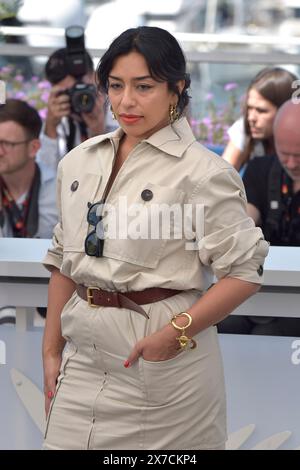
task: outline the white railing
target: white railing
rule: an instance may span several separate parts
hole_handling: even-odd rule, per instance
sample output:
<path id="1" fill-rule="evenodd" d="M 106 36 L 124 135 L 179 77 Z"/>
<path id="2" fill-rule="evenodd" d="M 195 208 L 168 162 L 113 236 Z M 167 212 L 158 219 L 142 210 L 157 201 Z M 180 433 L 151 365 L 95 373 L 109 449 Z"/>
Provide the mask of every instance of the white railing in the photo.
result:
<path id="1" fill-rule="evenodd" d="M 238 34 L 214 34 L 192 33 L 174 33 L 175 36 L 182 45 L 189 62 L 223 63 L 274 64 L 300 64 L 300 37 L 278 36 L 262 36 Z M 65 33 L 64 28 L 34 27 L 20 27 L 0 26 L 0 35 L 25 36 L 49 36 L 49 43 L 51 43 L 51 37 L 56 38 L 63 38 Z M 23 44 L 8 44 L 2 43 L 0 53 L 13 56 L 25 56 L 29 57 L 40 56 L 48 56 L 58 47 L 49 47 L 31 46 Z M 89 48 L 89 51 L 94 58 L 100 58 L 109 44 L 103 43 L 99 43 L 99 48 Z"/>
<path id="2" fill-rule="evenodd" d="M 272 45 L 277 46 L 278 44 L 285 45 L 296 45 L 300 46 L 300 37 L 271 35 L 259 35 L 224 33 L 209 34 L 203 33 L 173 32 L 174 36 L 182 43 L 192 43 L 196 45 L 209 44 L 217 44 L 258 45 Z M 27 36 L 31 35 L 55 37 L 65 37 L 65 28 L 60 28 L 29 26 L 0 26 L 0 34 L 16 36 Z M 105 43 L 105 47 L 109 46 Z"/>

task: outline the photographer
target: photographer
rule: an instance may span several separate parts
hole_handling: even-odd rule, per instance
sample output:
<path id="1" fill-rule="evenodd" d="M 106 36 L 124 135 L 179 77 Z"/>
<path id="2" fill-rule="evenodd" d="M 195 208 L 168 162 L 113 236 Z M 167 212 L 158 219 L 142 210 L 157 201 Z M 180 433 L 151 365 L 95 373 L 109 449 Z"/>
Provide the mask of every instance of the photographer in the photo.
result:
<path id="1" fill-rule="evenodd" d="M 107 131 L 105 124 L 105 98 L 97 93 L 95 85 L 93 61 L 84 47 L 84 37 L 82 28 L 72 26 L 66 30 L 67 47 L 54 52 L 47 61 L 45 68 L 46 79 L 53 85 L 49 96 L 47 117 L 40 137 L 42 145 L 38 155 L 38 160 L 56 168 L 59 161 L 67 152 L 86 139 L 95 135 L 101 134 Z"/>

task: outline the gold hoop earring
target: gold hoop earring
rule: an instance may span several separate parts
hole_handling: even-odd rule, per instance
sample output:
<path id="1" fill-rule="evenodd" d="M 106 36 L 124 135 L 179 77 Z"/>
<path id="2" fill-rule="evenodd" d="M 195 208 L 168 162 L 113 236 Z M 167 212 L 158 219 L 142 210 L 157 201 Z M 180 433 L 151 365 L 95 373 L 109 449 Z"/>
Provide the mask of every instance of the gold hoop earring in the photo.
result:
<path id="1" fill-rule="evenodd" d="M 113 121 L 114 120 L 116 120 L 116 115 L 113 110 L 112 106 L 110 104 L 110 109 Z"/>
<path id="2" fill-rule="evenodd" d="M 169 118 L 170 124 L 174 123 L 179 117 L 179 113 L 177 109 L 177 105 L 171 104 L 169 108 Z"/>

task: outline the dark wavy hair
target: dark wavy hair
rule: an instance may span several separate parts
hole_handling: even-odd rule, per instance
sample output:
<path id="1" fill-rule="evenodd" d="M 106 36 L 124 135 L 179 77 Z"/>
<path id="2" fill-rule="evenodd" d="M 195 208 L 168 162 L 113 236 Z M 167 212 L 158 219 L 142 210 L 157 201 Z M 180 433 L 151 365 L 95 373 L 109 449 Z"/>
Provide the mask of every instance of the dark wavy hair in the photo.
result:
<path id="1" fill-rule="evenodd" d="M 108 93 L 108 77 L 116 59 L 133 51 L 140 53 L 145 59 L 149 69 L 150 74 L 154 80 L 167 82 L 169 90 L 175 92 L 178 97 L 177 109 L 181 116 L 187 106 L 190 98 L 187 91 L 190 85 L 190 77 L 186 70 L 186 61 L 182 50 L 176 39 L 167 31 L 161 28 L 146 26 L 136 27 L 129 29 L 120 34 L 111 44 L 100 60 L 96 70 L 97 84 L 100 92 Z M 185 80 L 185 86 L 181 93 L 180 93 L 176 83 L 181 80 Z"/>

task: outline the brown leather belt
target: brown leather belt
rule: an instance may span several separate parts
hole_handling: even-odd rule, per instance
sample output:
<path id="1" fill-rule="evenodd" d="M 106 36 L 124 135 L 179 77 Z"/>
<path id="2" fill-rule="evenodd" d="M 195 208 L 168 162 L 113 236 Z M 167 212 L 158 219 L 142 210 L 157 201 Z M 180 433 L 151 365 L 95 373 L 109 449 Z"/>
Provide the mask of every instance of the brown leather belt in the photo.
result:
<path id="1" fill-rule="evenodd" d="M 77 285 L 76 289 L 79 296 L 83 299 L 87 301 L 90 307 L 96 307 L 100 306 L 111 307 L 124 308 L 136 311 L 148 318 L 150 318 L 140 305 L 143 305 L 160 301 L 182 292 L 181 290 L 158 288 L 151 288 L 140 291 L 123 292 L 125 293 L 106 291 L 96 287 L 86 287 L 82 285 Z"/>

